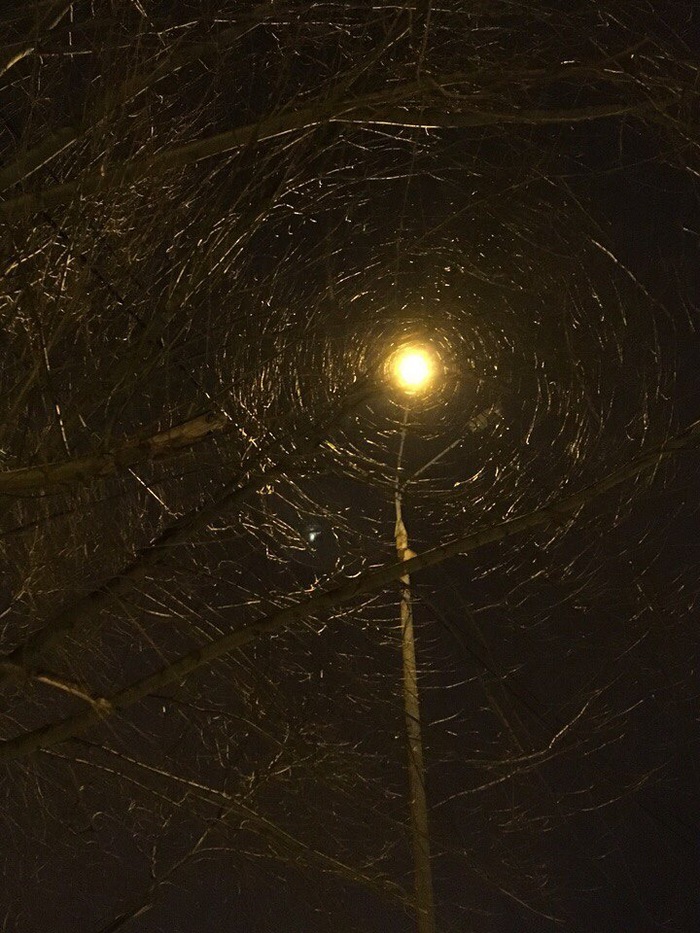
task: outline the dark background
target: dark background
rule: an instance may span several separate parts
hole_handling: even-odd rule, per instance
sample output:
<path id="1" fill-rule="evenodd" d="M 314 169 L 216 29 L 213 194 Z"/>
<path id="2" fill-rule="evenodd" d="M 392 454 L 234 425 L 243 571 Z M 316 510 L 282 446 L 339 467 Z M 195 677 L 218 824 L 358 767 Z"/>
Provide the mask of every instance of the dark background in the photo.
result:
<path id="1" fill-rule="evenodd" d="M 73 144 L 3 190 L 2 469 L 70 459 L 160 430 L 207 409 L 226 412 L 235 428 L 177 455 L 60 491 L 3 497 L 2 654 L 114 575 L 174 519 L 200 508 L 271 443 L 268 464 L 294 450 L 311 424 L 407 339 L 432 345 L 443 365 L 433 392 L 411 402 L 403 467 L 406 478 L 448 447 L 437 463 L 405 488 L 405 518 L 417 553 L 462 533 L 533 510 L 595 482 L 698 419 L 697 242 L 696 31 L 690 4 L 469 5 L 454 2 L 422 15 L 397 6 L 177 4 L 4 8 L 4 62 L 31 48 L 1 75 L 3 165 L 11 169 L 63 127 L 76 130 Z M 439 930 L 693 931 L 698 925 L 697 566 L 696 452 L 689 451 L 591 502 L 574 517 L 454 559 L 415 577 L 416 625 Z M 414 920 L 365 881 L 341 878 L 324 856 L 411 888 L 396 589 L 391 588 L 243 648 L 75 739 L 3 767 L 4 925 L 9 931 L 198 931 L 409 930 Z M 394 558 L 392 494 L 405 399 L 385 385 L 378 396 L 345 417 L 322 448 L 233 514 L 223 514 L 101 615 L 99 634 L 76 635 L 47 656 L 46 666 L 106 697 L 190 649 Z M 118 166 L 315 101 L 351 101 L 393 90 L 406 113 L 441 111 L 425 130 L 363 113 L 353 122 L 325 122 L 125 184 Z M 6 739 L 80 710 L 80 702 L 32 680 L 4 692 L 2 734 Z M 556 120 L 453 126 L 454 114 L 523 112 L 561 114 Z M 11 214 L 13 199 L 75 181 L 76 187 L 44 208 Z M 620 114 L 581 120 L 584 109 L 616 102 Z M 123 101 L 124 82 L 144 78 L 143 92 Z M 480 426 L 474 419 L 496 406 L 499 415 Z M 401 90 L 424 75 L 421 92 Z"/>

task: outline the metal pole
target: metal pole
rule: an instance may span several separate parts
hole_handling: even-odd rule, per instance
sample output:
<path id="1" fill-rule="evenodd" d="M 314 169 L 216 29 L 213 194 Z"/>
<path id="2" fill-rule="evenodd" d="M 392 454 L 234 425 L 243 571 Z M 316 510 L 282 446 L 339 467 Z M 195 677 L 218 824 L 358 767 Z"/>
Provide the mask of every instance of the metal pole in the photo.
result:
<path id="1" fill-rule="evenodd" d="M 418 933 L 436 933 L 436 926 L 430 858 L 430 847 L 420 715 L 414 635 L 412 598 L 410 584 L 410 575 L 401 576 L 400 616 L 402 631 L 403 692 L 408 756 L 410 820 L 414 867 L 414 885 L 417 926 Z M 397 464 L 395 491 L 395 544 L 399 560 L 407 560 L 414 554 L 409 550 L 407 533 L 402 514 L 402 495 L 400 479 L 401 464 L 407 431 L 409 410 L 406 406 Z"/>

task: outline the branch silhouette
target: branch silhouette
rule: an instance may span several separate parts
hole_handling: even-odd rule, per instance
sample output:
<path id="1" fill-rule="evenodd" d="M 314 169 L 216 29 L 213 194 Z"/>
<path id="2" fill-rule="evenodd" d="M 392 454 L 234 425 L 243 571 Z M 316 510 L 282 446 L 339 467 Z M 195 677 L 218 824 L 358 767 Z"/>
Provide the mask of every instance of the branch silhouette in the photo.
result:
<path id="1" fill-rule="evenodd" d="M 412 575 L 455 556 L 464 555 L 486 545 L 500 542 L 535 527 L 567 521 L 580 510 L 613 489 L 647 471 L 656 469 L 665 461 L 682 451 L 691 449 L 700 443 L 700 422 L 695 422 L 688 429 L 601 480 L 576 493 L 553 502 L 543 508 L 494 525 L 483 527 L 405 561 L 394 563 L 366 573 L 353 580 L 268 616 L 186 653 L 174 662 L 118 691 L 107 699 L 99 711 L 91 707 L 63 720 L 23 733 L 0 744 L 0 761 L 9 761 L 25 757 L 40 749 L 51 747 L 74 737 L 118 712 L 126 709 L 166 686 L 180 682 L 196 670 L 251 642 L 262 635 L 281 630 L 314 614 L 337 608 L 360 596 L 376 592 L 407 574 Z"/>
<path id="2" fill-rule="evenodd" d="M 175 170 L 268 140 L 332 123 L 421 128 L 474 128 L 505 125 L 538 126 L 578 123 L 662 110 L 674 101 L 673 96 L 660 101 L 617 102 L 568 108 L 487 110 L 478 99 L 446 99 L 440 92 L 452 87 L 465 78 L 462 74 L 432 77 L 430 84 L 412 81 L 379 93 L 360 94 L 341 102 L 326 95 L 303 107 L 288 107 L 254 122 L 206 137 L 166 148 L 158 153 L 124 162 L 107 163 L 100 170 L 67 182 L 24 194 L 13 195 L 0 204 L 0 218 L 11 219 L 42 210 L 50 210 L 77 197 L 100 193 L 114 187 L 121 187 Z M 64 150 L 79 135 L 66 127 L 56 135 L 57 152 Z M 42 149 L 25 169 L 36 168 L 51 158 L 42 142 Z M 5 185 L 12 180 L 8 174 Z"/>
<path id="3" fill-rule="evenodd" d="M 215 433 L 222 433 L 232 426 L 230 419 L 222 413 L 213 411 L 201 414 L 182 423 L 144 438 L 129 439 L 106 452 L 72 459 L 26 467 L 0 472 L 0 495 L 26 495 L 35 493 L 66 490 L 75 486 L 112 475 L 147 461 L 163 459 L 176 454 L 200 442 Z"/>
<path id="4" fill-rule="evenodd" d="M 56 615 L 47 625 L 35 632 L 23 643 L 0 659 L 0 686 L 32 676 L 32 669 L 42 654 L 65 637 L 79 632 L 94 631 L 99 627 L 99 613 L 111 604 L 115 598 L 123 596 L 166 558 L 173 546 L 185 543 L 224 513 L 230 513 L 245 504 L 252 495 L 263 487 L 273 484 L 283 477 L 291 467 L 296 466 L 327 440 L 330 430 L 349 413 L 377 393 L 375 386 L 356 391 L 330 414 L 319 420 L 289 454 L 270 467 L 261 466 L 246 469 L 229 483 L 212 502 L 183 516 L 172 523 L 149 544 L 136 553 L 132 560 L 105 583 Z M 272 453 L 267 449 L 261 456 L 262 464 Z"/>

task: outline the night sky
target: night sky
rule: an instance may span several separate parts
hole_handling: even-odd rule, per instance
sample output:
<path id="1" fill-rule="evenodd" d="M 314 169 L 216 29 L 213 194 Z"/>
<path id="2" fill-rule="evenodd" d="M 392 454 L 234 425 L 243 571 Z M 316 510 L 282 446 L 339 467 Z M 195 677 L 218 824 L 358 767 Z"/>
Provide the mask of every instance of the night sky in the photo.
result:
<path id="1" fill-rule="evenodd" d="M 697 16 L 690 2 L 413 3 L 35 2 L 0 6 L 0 778 L 3 871 L 0 896 L 1 933 L 214 933 L 415 931 L 394 503 L 398 483 L 409 538 L 436 920 L 439 933 L 689 933 L 700 928 L 700 775 L 698 681 L 698 284 L 700 141 L 697 134 Z M 386 361 L 405 346 L 428 351 L 436 369 L 425 391 L 402 392 Z"/>

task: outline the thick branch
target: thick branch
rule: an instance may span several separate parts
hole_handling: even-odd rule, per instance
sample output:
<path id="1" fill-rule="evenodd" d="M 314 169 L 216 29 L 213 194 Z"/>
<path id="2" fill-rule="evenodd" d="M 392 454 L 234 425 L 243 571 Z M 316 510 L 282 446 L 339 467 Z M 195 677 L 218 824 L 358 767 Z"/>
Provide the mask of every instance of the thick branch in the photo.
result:
<path id="1" fill-rule="evenodd" d="M 238 127 L 212 136 L 171 147 L 151 156 L 135 159 L 127 163 L 106 164 L 101 171 L 43 190 L 9 198 L 0 205 L 0 217 L 10 218 L 67 203 L 75 197 L 99 193 L 113 186 L 122 186 L 175 169 L 182 169 L 197 162 L 280 136 L 331 123 L 377 126 L 417 127 L 427 129 L 459 127 L 470 128 L 503 125 L 536 125 L 563 124 L 605 119 L 662 108 L 662 104 L 646 102 L 605 104 L 578 108 L 545 110 L 527 109 L 498 112 L 479 108 L 479 102 L 458 102 L 434 98 L 431 103 L 429 88 L 411 82 L 405 85 L 393 87 L 382 93 L 358 96 L 346 102 L 318 99 L 308 106 L 294 110 L 286 110 L 262 119 L 256 123 Z M 431 80 L 431 87 L 453 86 L 461 76 L 454 75 Z M 425 97 L 425 105 L 414 99 Z M 62 146 L 68 144 L 61 138 Z"/>
<path id="2" fill-rule="evenodd" d="M 208 412 L 144 439 L 131 439 L 105 453 L 35 466 L 0 472 L 0 495 L 30 494 L 44 490 L 66 489 L 82 483 L 86 483 L 95 478 L 108 476 L 143 462 L 165 458 L 197 443 L 214 433 L 220 433 L 231 427 L 230 419 L 222 413 Z"/>
<path id="3" fill-rule="evenodd" d="M 73 4 L 73 0 L 60 0 L 53 9 L 50 9 L 45 23 L 39 27 L 38 33 L 51 31 L 57 26 L 68 12 Z M 36 42 L 23 45 L 21 48 L 11 53 L 10 56 L 0 63 L 0 78 L 4 75 L 22 60 L 33 54 L 36 50 Z"/>
<path id="4" fill-rule="evenodd" d="M 656 469 L 663 462 L 683 450 L 695 447 L 700 443 L 700 421 L 684 432 L 597 483 L 534 512 L 494 525 L 484 527 L 410 559 L 366 573 L 352 581 L 273 614 L 193 650 L 167 666 L 119 691 L 109 698 L 103 712 L 89 709 L 62 720 L 4 741 L 0 746 L 0 760 L 5 761 L 17 759 L 72 738 L 116 712 L 127 708 L 169 685 L 180 683 L 190 674 L 254 640 L 262 634 L 278 631 L 312 615 L 332 610 L 361 596 L 379 591 L 407 574 L 414 574 L 456 556 L 466 554 L 488 544 L 498 543 L 532 528 L 569 521 L 578 511 L 609 491 L 647 471 Z"/>
<path id="5" fill-rule="evenodd" d="M 317 424 L 293 452 L 268 470 L 263 467 L 247 473 L 246 481 L 242 482 L 240 476 L 231 482 L 213 502 L 178 519 L 144 548 L 118 573 L 104 584 L 58 614 L 43 628 L 34 633 L 21 645 L 0 659 L 0 686 L 17 679 L 17 671 L 23 671 L 25 676 L 31 676 L 32 669 L 42 653 L 70 634 L 87 631 L 94 631 L 99 627 L 101 611 L 110 606 L 115 598 L 124 596 L 150 572 L 164 560 L 174 546 L 190 542 L 193 536 L 226 513 L 230 513 L 239 508 L 256 492 L 265 486 L 273 484 L 326 441 L 330 430 L 347 414 L 376 394 L 376 387 L 358 391 L 347 400 L 343 406 Z"/>

